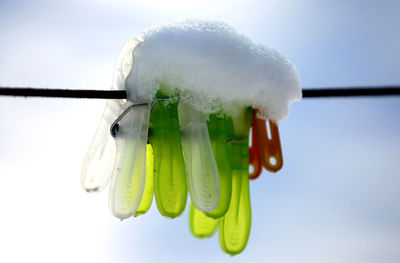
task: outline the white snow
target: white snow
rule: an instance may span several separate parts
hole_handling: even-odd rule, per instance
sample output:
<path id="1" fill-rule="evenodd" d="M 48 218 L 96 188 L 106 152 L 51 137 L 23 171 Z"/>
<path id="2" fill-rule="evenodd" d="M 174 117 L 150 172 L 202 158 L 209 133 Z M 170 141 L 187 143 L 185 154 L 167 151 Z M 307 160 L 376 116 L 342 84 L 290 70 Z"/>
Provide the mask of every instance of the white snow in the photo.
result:
<path id="1" fill-rule="evenodd" d="M 289 106 L 293 101 L 300 100 L 302 96 L 299 75 L 294 65 L 283 55 L 276 50 L 260 44 L 256 44 L 246 37 L 238 33 L 230 26 L 222 22 L 210 21 L 191 20 L 184 22 L 150 29 L 144 32 L 138 45 L 130 39 L 123 50 L 133 50 L 133 60 L 128 58 L 123 63 L 132 69 L 125 82 L 129 100 L 136 102 L 149 101 L 153 100 L 156 93 L 162 85 L 169 88 L 166 92 L 170 95 L 178 95 L 183 102 L 191 104 L 195 109 L 205 113 L 213 113 L 221 110 L 233 116 L 247 106 L 259 109 L 263 118 L 268 118 L 278 121 L 286 117 L 289 112 Z"/>

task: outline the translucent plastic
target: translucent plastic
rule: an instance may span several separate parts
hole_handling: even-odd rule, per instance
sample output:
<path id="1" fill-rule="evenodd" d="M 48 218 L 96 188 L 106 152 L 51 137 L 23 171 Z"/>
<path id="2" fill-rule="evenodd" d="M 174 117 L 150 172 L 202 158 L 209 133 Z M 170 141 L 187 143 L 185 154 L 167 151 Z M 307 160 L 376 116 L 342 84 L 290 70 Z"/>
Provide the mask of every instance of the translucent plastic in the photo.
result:
<path id="1" fill-rule="evenodd" d="M 137 87 L 135 84 L 130 81 L 130 74 L 132 70 L 134 62 L 134 58 L 133 54 L 135 49 L 142 41 L 141 39 L 131 38 L 124 44 L 119 53 L 115 66 L 113 80 L 113 85 L 112 89 L 123 90 L 127 90 L 127 96 L 130 101 L 141 101 L 144 99 L 135 96 Z"/>
<path id="2" fill-rule="evenodd" d="M 211 145 L 206 121 L 208 116 L 195 110 L 190 106 L 180 103 L 178 112 L 183 152 L 184 156 L 186 172 L 186 180 L 189 193 L 194 206 L 201 211 L 209 212 L 213 210 L 217 207 L 219 200 L 219 189 L 220 191 L 218 170 Z"/>
<path id="3" fill-rule="evenodd" d="M 146 180 L 145 187 L 141 201 L 139 206 L 135 214 L 135 217 L 139 215 L 144 214 L 148 211 L 151 206 L 152 201 L 153 197 L 153 163 L 154 159 L 153 152 L 151 144 L 147 144 L 146 159 Z"/>
<path id="4" fill-rule="evenodd" d="M 279 131 L 277 123 L 271 120 L 268 120 L 270 129 L 270 132 L 267 131 L 266 125 L 266 121 L 262 119 L 256 118 L 254 122 L 254 126 L 256 133 L 259 149 L 260 157 L 264 168 L 271 172 L 277 172 L 282 168 L 283 164 L 283 158 L 280 140 Z"/>
<path id="5" fill-rule="evenodd" d="M 189 217 L 190 223 L 190 229 L 193 235 L 199 238 L 203 238 L 210 237 L 214 234 L 218 224 L 218 220 L 216 219 L 211 218 L 205 215 L 205 213 L 199 210 L 191 203 L 190 208 L 190 213 Z"/>
<path id="6" fill-rule="evenodd" d="M 219 175 L 220 195 L 218 207 L 206 215 L 213 218 L 218 218 L 223 216 L 228 210 L 231 198 L 232 184 L 232 172 L 230 164 L 229 155 L 227 145 L 227 122 L 233 123 L 231 119 L 227 119 L 225 116 L 219 117 L 215 114 L 211 114 L 207 123 L 209 135 L 213 151 L 217 165 Z"/>
<path id="7" fill-rule="evenodd" d="M 224 252 L 233 255 L 241 253 L 245 249 L 250 235 L 251 217 L 251 212 L 249 190 L 249 182 L 248 171 L 243 169 L 241 170 L 234 169 L 233 173 L 232 188 L 232 197 L 230 207 L 227 213 L 221 219 L 219 225 L 219 229 L 220 245 Z"/>
<path id="8" fill-rule="evenodd" d="M 219 225 L 219 231 L 220 245 L 224 252 L 234 255 L 242 252 L 246 247 L 250 233 L 251 219 L 251 212 L 249 188 L 249 173 L 248 169 L 249 165 L 249 160 L 248 139 L 251 117 L 246 117 L 242 120 L 235 123 L 241 123 L 243 127 L 234 127 L 234 132 L 233 137 L 241 137 L 241 140 L 230 141 L 228 146 L 229 148 L 232 171 L 232 196 L 228 212 L 221 219 Z M 247 133 L 245 128 L 247 125 Z"/>
<path id="9" fill-rule="evenodd" d="M 102 116 L 95 135 L 92 141 L 84 160 L 82 169 L 81 182 L 82 186 L 86 191 L 91 192 L 98 191 L 104 188 L 108 182 L 113 170 L 116 156 L 116 148 L 114 139 L 110 135 L 109 129 L 112 123 L 118 116 L 122 107 L 118 102 L 109 100 L 106 105 Z"/>
<path id="10" fill-rule="evenodd" d="M 160 213 L 167 217 L 174 218 L 178 216 L 184 211 L 187 198 L 187 189 L 185 175 L 185 165 L 183 157 L 182 150 L 178 116 L 177 103 L 162 102 L 158 102 L 154 107 L 151 114 L 150 131 L 150 142 L 153 148 L 154 156 L 154 190 L 157 207 Z"/>
<path id="11" fill-rule="evenodd" d="M 124 219 L 134 215 L 140 204 L 145 187 L 146 175 L 146 152 L 148 133 L 150 110 L 150 106 L 142 106 L 131 110 L 120 120 L 117 137 L 115 138 L 117 146 L 117 155 L 116 162 L 111 181 L 110 187 L 109 204 L 113 215 L 121 219 Z"/>
<path id="12" fill-rule="evenodd" d="M 85 158 L 82 169 L 81 182 L 82 186 L 86 191 L 91 192 L 98 191 L 104 188 L 108 182 L 114 167 L 116 155 L 116 147 L 114 139 L 110 135 L 110 126 L 122 111 L 125 101 L 121 100 L 109 100 L 106 105 L 96 132 Z M 132 68 L 133 60 L 133 51 L 137 45 L 142 41 L 138 39 L 132 38 L 124 44 L 120 52 L 115 65 L 112 88 L 114 90 L 123 90 L 127 89 L 125 81 Z"/>

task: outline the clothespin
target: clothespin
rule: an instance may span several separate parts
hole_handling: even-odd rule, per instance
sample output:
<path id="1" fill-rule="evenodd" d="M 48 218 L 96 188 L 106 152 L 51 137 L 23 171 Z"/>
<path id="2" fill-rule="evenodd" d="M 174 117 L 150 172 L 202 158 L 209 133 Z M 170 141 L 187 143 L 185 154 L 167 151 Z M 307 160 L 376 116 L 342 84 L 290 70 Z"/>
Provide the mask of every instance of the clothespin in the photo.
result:
<path id="1" fill-rule="evenodd" d="M 251 144 L 249 148 L 249 161 L 250 165 L 254 168 L 250 174 L 250 179 L 255 179 L 259 177 L 262 171 L 262 166 L 260 154 L 259 149 L 259 145 L 255 127 L 256 117 L 256 112 L 257 111 L 253 110 L 252 120 L 251 133 Z"/>
<path id="2" fill-rule="evenodd" d="M 283 159 L 281 146 L 278 126 L 276 122 L 272 120 L 267 120 L 269 125 L 269 130 L 267 132 L 266 121 L 257 117 L 257 110 L 253 115 L 253 120 L 252 127 L 255 131 L 256 136 L 252 137 L 256 139 L 251 148 L 251 150 L 254 154 L 252 155 L 256 156 L 256 152 L 258 148 L 258 150 L 260 159 L 262 164 L 265 169 L 271 172 L 277 172 L 282 168 L 283 164 Z M 257 167 L 259 161 L 254 157 L 252 163 L 253 167 Z M 257 173 L 254 173 L 254 177 L 256 177 Z M 256 171 L 259 172 L 259 170 Z"/>
<path id="3" fill-rule="evenodd" d="M 182 30 L 181 26 L 173 26 L 164 33 L 156 30 L 143 38 L 129 40 L 122 49 L 116 65 L 113 89 L 126 91 L 126 100 L 108 101 L 95 137 L 86 157 L 82 174 L 82 183 L 85 189 L 90 192 L 102 189 L 110 179 L 109 206 L 114 216 L 123 219 L 148 212 L 154 192 L 157 209 L 164 217 L 175 218 L 182 214 L 186 206 L 188 193 L 191 200 L 190 215 L 190 229 L 196 237 L 210 237 L 218 227 L 221 248 L 227 253 L 234 255 L 244 251 L 250 235 L 251 215 L 249 180 L 257 178 L 261 173 L 263 167 L 269 171 L 276 172 L 283 166 L 278 127 L 274 121 L 268 120 L 270 127 L 267 131 L 265 120 L 258 118 L 257 111 L 252 109 L 253 104 L 263 106 L 262 96 L 269 95 L 259 86 L 257 92 L 248 98 L 242 86 L 248 84 L 248 73 L 253 72 L 254 63 L 250 62 L 262 58 L 260 76 L 265 76 L 254 83 L 272 82 L 264 90 L 278 90 L 277 77 L 268 75 L 271 67 L 282 62 L 283 71 L 292 76 L 294 90 L 299 82 L 294 67 L 276 51 L 267 49 L 256 56 L 252 43 L 247 43 L 245 48 L 243 38 L 232 31 L 233 43 L 231 38 L 225 38 L 226 26 L 205 24 L 199 27 L 190 23 L 185 25 L 190 30 Z M 232 61 L 225 61 L 225 57 L 235 57 L 236 63 L 241 64 L 245 54 L 249 71 L 231 67 Z M 221 33 L 220 46 L 217 53 L 210 52 L 209 43 L 213 45 L 216 36 L 209 34 L 214 31 Z M 238 73 L 244 84 L 235 86 L 231 77 L 220 80 L 222 76 L 232 76 Z M 231 51 L 231 56 L 226 56 L 223 46 L 235 46 Z M 268 63 L 272 56 L 264 56 L 267 50 L 272 54 L 274 64 Z M 215 70 L 215 77 L 203 78 Z M 168 35 L 178 42 L 166 41 Z M 233 92 L 233 97 L 226 94 L 231 88 Z M 253 171 L 249 174 L 249 165 L 253 166 Z M 250 128 L 252 140 L 249 148 Z M 205 43 L 198 45 L 199 38 Z M 293 91 L 292 100 L 297 97 Z M 207 63 L 197 63 L 196 59 Z M 179 60 L 175 55 L 182 56 Z"/>

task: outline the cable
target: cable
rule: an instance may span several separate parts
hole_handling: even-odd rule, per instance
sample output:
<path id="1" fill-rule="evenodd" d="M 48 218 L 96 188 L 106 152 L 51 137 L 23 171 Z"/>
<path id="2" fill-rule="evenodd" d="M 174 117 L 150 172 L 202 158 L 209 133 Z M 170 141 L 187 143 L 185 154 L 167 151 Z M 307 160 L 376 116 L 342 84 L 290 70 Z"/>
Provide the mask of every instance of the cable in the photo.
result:
<path id="1" fill-rule="evenodd" d="M 62 89 L 47 89 L 26 87 L 22 88 L 10 87 L 0 87 L 0 96 L 10 96 L 33 97 L 41 97 L 64 98 L 71 98 L 94 99 L 126 99 L 127 95 L 125 90 L 84 90 Z"/>
<path id="2" fill-rule="evenodd" d="M 47 89 L 27 87 L 22 88 L 18 87 L 0 87 L 0 96 L 9 96 L 32 97 L 41 97 L 64 98 L 98 99 L 126 99 L 127 95 L 125 90 L 83 90 L 61 89 Z M 326 88 L 306 88 L 302 90 L 303 94 L 303 98 L 314 98 L 337 97 L 341 97 L 384 96 L 400 95 L 400 86 L 372 86 L 370 87 L 350 87 L 332 88 L 334 87 Z"/>
<path id="3" fill-rule="evenodd" d="M 330 88 L 318 89 L 303 89 L 303 98 L 311 98 L 332 97 L 349 97 L 372 96 L 383 96 L 396 95 L 400 95 L 400 86 L 377 86 L 373 87 L 352 87 Z"/>

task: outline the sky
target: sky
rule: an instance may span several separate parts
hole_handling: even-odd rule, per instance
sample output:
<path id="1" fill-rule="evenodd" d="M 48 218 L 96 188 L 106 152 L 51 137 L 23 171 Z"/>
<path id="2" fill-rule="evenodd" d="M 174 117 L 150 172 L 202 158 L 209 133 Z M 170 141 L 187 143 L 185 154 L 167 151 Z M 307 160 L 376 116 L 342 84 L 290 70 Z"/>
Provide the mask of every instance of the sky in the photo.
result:
<path id="1" fill-rule="evenodd" d="M 24 262 L 28 261 L 57 262 L 347 262 L 397 262 L 400 255 L 400 169 L 400 98 L 305 99 L 292 105 L 289 117 L 279 123 L 284 157 L 284 168 L 275 175 L 264 171 L 260 178 L 250 183 L 252 210 L 252 231 L 246 250 L 233 258 L 220 250 L 217 234 L 208 240 L 195 239 L 190 233 L 187 212 L 173 221 L 159 215 L 154 203 L 148 214 L 121 222 L 112 216 L 108 208 L 108 190 L 93 194 L 86 193 L 80 186 L 81 165 L 101 115 L 105 101 L 77 99 L 10 98 L 0 97 L 0 173 L 2 181 L 0 195 L 0 234 L 0 262 Z M 254 41 L 281 50 L 297 67 L 304 87 L 317 87 L 400 84 L 400 20 L 398 13 L 400 1 L 265 1 L 255 0 L 189 1 L 169 0 L 130 1 L 124 0 L 17 1 L 1 0 L 0 8 L 0 86 L 37 87 L 79 89 L 110 89 L 114 64 L 119 51 L 125 41 L 150 27 L 182 21 L 188 18 L 221 20 L 229 24 Z"/>

